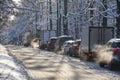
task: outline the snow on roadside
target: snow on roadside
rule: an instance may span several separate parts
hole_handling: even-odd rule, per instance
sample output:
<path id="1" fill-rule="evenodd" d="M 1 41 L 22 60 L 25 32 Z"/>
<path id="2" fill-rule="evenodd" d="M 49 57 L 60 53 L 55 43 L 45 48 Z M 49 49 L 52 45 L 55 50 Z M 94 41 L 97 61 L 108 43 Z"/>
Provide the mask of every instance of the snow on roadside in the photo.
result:
<path id="1" fill-rule="evenodd" d="M 28 77 L 26 72 L 18 61 L 16 61 L 13 57 L 9 56 L 7 51 L 5 47 L 1 45 L 0 46 L 0 80 L 28 80 Z"/>

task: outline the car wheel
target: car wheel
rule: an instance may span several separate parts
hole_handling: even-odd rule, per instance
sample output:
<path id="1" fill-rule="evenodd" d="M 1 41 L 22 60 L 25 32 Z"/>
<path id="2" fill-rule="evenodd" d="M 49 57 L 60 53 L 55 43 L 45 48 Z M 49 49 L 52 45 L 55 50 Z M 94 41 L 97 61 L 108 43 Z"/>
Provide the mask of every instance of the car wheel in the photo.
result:
<path id="1" fill-rule="evenodd" d="M 108 67 L 110 70 L 114 70 L 115 68 L 113 64 L 111 62 L 110 64 L 109 62 Z"/>
<path id="2" fill-rule="evenodd" d="M 99 64 L 100 67 L 104 67 L 105 65 L 106 64 L 102 62 L 100 63 Z"/>

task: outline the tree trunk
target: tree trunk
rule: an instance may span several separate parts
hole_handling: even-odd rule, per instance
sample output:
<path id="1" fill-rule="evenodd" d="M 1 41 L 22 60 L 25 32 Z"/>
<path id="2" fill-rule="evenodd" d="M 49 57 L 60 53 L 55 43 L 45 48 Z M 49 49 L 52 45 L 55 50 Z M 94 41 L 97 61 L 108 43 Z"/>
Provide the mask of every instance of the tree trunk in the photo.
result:
<path id="1" fill-rule="evenodd" d="M 102 25 L 103 27 L 107 27 L 107 18 L 105 17 L 104 16 L 107 16 L 107 12 L 105 12 L 103 18 L 103 22 Z M 107 0 L 103 0 L 103 4 L 104 6 L 103 11 L 107 10 Z"/>
<path id="2" fill-rule="evenodd" d="M 52 4 L 51 0 L 49 0 L 49 5 L 50 9 L 49 7 L 50 11 L 50 30 L 52 30 L 52 5 L 50 4 Z"/>
<path id="3" fill-rule="evenodd" d="M 120 38 L 120 0 L 117 0 L 117 12 L 119 16 L 116 18 L 116 22 L 117 30 L 117 38 Z"/>
<path id="4" fill-rule="evenodd" d="M 68 26 L 67 13 L 67 0 L 64 0 L 64 14 L 63 23 L 63 27 L 64 35 L 68 35 Z"/>
<path id="5" fill-rule="evenodd" d="M 91 10 L 90 11 L 90 18 L 92 18 L 94 13 L 93 9 L 92 11 L 93 5 L 93 0 L 89 0 L 91 1 L 90 6 Z M 90 21 L 90 26 L 93 26 L 93 20 Z"/>
<path id="6" fill-rule="evenodd" d="M 61 34 L 61 16 L 60 12 L 61 8 L 61 0 L 57 0 L 57 36 L 60 36 Z"/>

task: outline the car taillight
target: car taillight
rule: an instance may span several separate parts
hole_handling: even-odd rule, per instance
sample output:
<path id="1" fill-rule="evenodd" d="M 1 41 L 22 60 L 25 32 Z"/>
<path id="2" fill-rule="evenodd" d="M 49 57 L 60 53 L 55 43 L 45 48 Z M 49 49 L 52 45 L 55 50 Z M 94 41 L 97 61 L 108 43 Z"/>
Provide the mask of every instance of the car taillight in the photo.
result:
<path id="1" fill-rule="evenodd" d="M 88 55 L 90 57 L 94 56 L 93 55 L 92 52 L 89 52 Z"/>
<path id="2" fill-rule="evenodd" d="M 117 48 L 115 48 L 113 49 L 114 53 L 118 53 L 119 51 L 119 49 Z"/>
<path id="3" fill-rule="evenodd" d="M 76 46 L 76 49 L 79 49 L 79 46 Z"/>

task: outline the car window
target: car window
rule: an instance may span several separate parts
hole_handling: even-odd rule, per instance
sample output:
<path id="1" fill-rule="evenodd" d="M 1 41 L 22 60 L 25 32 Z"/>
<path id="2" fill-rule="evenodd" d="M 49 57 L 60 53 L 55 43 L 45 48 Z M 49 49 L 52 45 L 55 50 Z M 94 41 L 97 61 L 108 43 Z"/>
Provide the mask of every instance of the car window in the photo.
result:
<path id="1" fill-rule="evenodd" d="M 81 41 L 76 41 L 75 43 L 76 45 L 80 45 Z"/>
<path id="2" fill-rule="evenodd" d="M 111 46 L 111 47 L 116 48 L 120 48 L 120 42 L 113 42 Z"/>
<path id="3" fill-rule="evenodd" d="M 72 45 L 74 43 L 68 43 L 68 45 Z"/>
<path id="4" fill-rule="evenodd" d="M 57 39 L 51 39 L 51 43 L 55 43 Z"/>
<path id="5" fill-rule="evenodd" d="M 73 38 L 71 37 L 62 37 L 64 38 L 60 38 L 60 43 L 63 43 L 68 40 L 73 40 Z"/>

